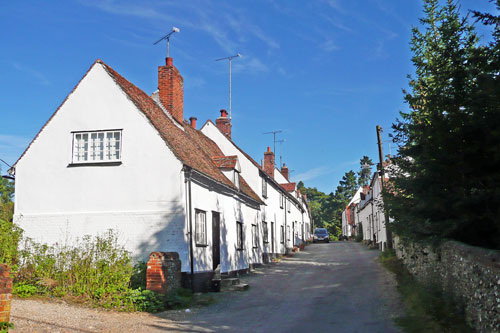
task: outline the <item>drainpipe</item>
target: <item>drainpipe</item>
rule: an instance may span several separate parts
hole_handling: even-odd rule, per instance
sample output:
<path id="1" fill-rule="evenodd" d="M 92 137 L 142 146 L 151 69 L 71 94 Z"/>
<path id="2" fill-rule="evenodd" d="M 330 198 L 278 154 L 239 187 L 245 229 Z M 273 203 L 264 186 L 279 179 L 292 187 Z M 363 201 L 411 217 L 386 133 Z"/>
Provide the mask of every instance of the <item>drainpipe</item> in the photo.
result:
<path id="1" fill-rule="evenodd" d="M 371 200 L 372 216 L 371 220 L 373 233 L 372 237 L 373 236 L 375 236 L 375 232 L 376 232 L 374 222 L 374 214 L 373 205 L 374 207 L 373 202 L 373 196 Z M 374 238 L 373 240 L 376 244 L 376 240 L 375 237 Z"/>
<path id="2" fill-rule="evenodd" d="M 194 258 L 193 243 L 192 210 L 192 206 L 191 183 L 191 174 L 192 168 L 185 166 L 184 170 L 185 172 L 185 182 L 187 186 L 187 193 L 188 197 L 187 199 L 188 209 L 189 235 L 190 257 L 190 280 L 192 292 L 194 292 Z"/>
<path id="3" fill-rule="evenodd" d="M 285 251 L 285 255 L 287 252 L 287 241 L 288 243 L 287 238 L 287 210 L 285 206 L 285 219 L 284 236 L 284 241 Z"/>

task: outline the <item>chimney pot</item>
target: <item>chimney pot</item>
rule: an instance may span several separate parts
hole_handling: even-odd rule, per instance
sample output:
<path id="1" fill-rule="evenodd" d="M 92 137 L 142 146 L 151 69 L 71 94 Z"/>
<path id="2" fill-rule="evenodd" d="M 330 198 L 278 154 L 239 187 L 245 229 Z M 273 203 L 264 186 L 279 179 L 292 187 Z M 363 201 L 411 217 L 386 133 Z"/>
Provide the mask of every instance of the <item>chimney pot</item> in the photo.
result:
<path id="1" fill-rule="evenodd" d="M 231 139 L 231 126 L 232 128 L 231 122 L 227 116 L 228 114 L 226 110 L 225 109 L 221 109 L 220 111 L 221 115 L 220 117 L 216 119 L 216 125 L 219 130 L 225 135 L 229 138 Z"/>
<path id="2" fill-rule="evenodd" d="M 267 152 L 271 152 L 271 149 L 269 145 L 267 148 Z"/>
<path id="3" fill-rule="evenodd" d="M 195 117 L 191 117 L 189 118 L 190 122 L 190 126 L 194 129 L 196 129 L 196 124 L 197 118 Z"/>
<path id="4" fill-rule="evenodd" d="M 283 165 L 281 169 L 282 176 L 283 175 L 286 179 L 288 182 L 289 180 L 289 170 L 283 162 Z"/>
<path id="5" fill-rule="evenodd" d="M 173 58 L 171 57 L 167 57 L 166 60 L 166 66 L 173 66 Z"/>

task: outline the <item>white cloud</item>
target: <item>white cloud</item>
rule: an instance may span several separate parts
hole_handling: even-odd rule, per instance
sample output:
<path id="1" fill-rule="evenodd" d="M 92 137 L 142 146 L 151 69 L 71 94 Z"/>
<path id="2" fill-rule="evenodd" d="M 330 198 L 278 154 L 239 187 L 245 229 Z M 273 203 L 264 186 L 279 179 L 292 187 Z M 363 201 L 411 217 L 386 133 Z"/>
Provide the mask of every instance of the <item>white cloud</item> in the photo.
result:
<path id="1" fill-rule="evenodd" d="M 19 63 L 15 62 L 11 64 L 15 69 L 19 71 L 27 74 L 37 79 L 38 79 L 39 84 L 46 86 L 50 84 L 49 80 L 40 72 L 38 71 L 21 64 Z"/>
<path id="2" fill-rule="evenodd" d="M 333 40 L 329 39 L 322 43 L 320 46 L 323 50 L 327 52 L 331 52 L 340 48 L 335 44 Z"/>
<path id="3" fill-rule="evenodd" d="M 305 181 L 313 179 L 326 174 L 330 173 L 334 171 L 330 168 L 323 166 L 322 167 L 318 167 L 310 169 L 304 172 L 294 175 L 294 179 Z"/>

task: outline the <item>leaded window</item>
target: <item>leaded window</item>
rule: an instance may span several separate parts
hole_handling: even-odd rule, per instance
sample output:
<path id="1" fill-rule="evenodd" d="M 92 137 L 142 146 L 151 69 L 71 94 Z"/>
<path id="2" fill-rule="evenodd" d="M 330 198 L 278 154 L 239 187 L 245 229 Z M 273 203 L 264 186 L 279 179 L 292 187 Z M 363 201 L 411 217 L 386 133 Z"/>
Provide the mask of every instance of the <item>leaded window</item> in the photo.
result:
<path id="1" fill-rule="evenodd" d="M 73 154 L 72 163 L 93 163 L 98 162 L 121 161 L 121 130 L 115 130 L 113 131 L 73 132 Z"/>

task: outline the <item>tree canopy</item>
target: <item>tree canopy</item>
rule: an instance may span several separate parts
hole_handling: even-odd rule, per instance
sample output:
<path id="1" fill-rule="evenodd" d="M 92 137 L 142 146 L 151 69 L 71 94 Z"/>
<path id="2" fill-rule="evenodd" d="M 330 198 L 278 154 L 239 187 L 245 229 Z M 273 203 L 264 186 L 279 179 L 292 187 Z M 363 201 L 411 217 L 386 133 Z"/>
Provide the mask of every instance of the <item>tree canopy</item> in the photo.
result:
<path id="1" fill-rule="evenodd" d="M 393 126 L 393 140 L 399 147 L 398 155 L 392 160 L 395 166 L 391 181 L 391 191 L 385 193 L 385 200 L 390 214 L 394 219 L 391 229 L 401 237 L 416 240 L 437 240 L 445 238 L 452 238 L 472 244 L 493 247 L 500 247 L 500 225 L 498 218 L 500 211 L 500 153 L 500 95 L 499 18 L 491 15 L 474 12 L 474 16 L 485 24 L 494 26 L 493 41 L 487 45 L 480 45 L 478 37 L 468 19 L 461 17 L 454 1 L 449 0 L 442 6 L 438 0 L 424 0 L 421 28 L 413 28 L 411 43 L 412 61 L 415 68 L 415 76 L 409 76 L 409 89 L 404 91 L 404 98 L 409 108 Z M 500 10 L 500 0 L 496 3 Z"/>

